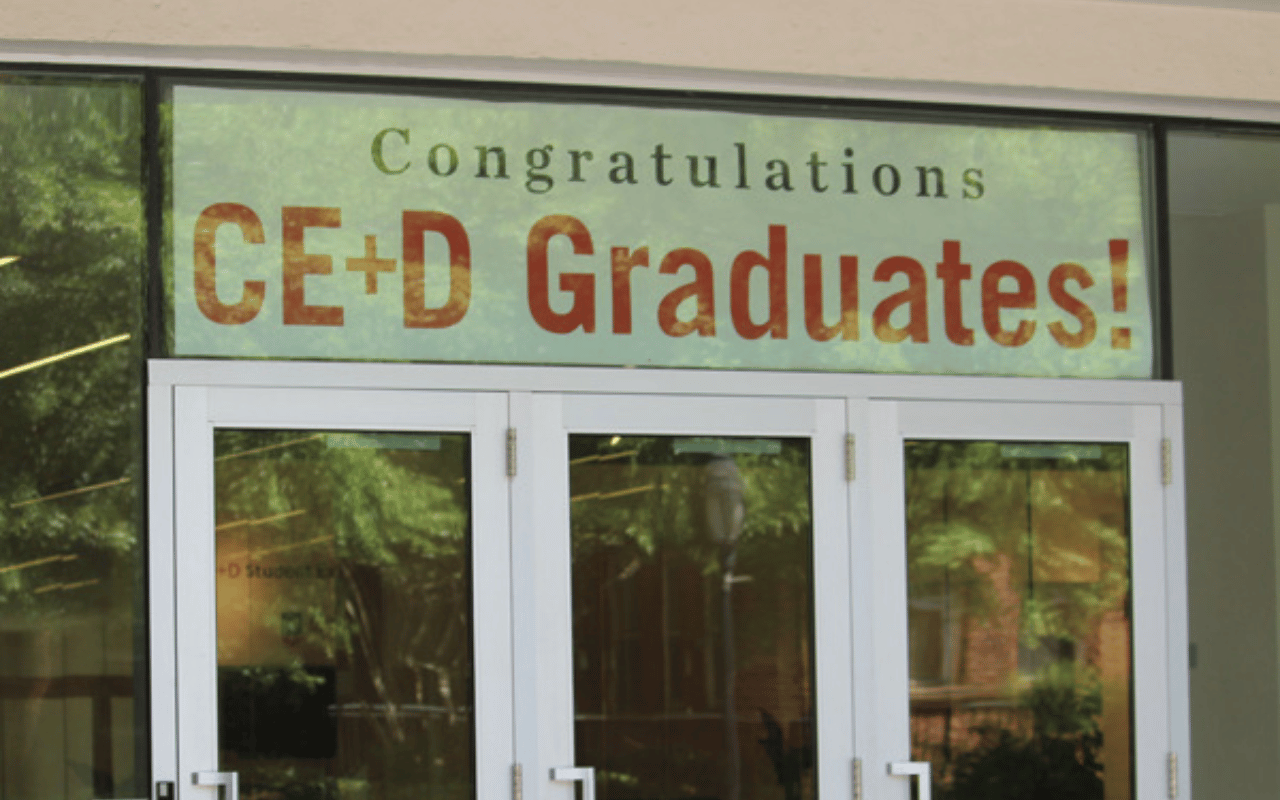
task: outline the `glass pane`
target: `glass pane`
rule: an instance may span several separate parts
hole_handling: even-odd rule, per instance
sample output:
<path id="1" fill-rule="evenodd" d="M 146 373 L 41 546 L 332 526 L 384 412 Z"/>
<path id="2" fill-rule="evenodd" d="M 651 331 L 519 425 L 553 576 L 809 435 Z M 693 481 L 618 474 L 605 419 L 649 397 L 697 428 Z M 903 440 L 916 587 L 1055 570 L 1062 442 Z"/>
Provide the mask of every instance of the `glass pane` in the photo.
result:
<path id="1" fill-rule="evenodd" d="M 146 639 L 141 548 L 142 255 L 141 94 L 137 81 L 32 78 L 0 73 L 0 372 L 0 798 L 63 800 L 143 796 L 148 786 Z"/>
<path id="2" fill-rule="evenodd" d="M 470 587 L 469 442 L 465 435 L 372 434 L 226 430 L 216 432 L 216 511 L 220 769 L 240 771 L 242 798 L 345 798 L 360 800 L 427 797 L 460 800 L 474 795 Z"/>
<path id="3" fill-rule="evenodd" d="M 702 439 L 659 437 L 575 436 L 570 439 L 576 759 L 579 764 L 596 767 L 600 800 L 678 798 L 798 800 L 815 796 L 810 452 L 808 440 Z"/>
<path id="4" fill-rule="evenodd" d="M 906 443 L 912 758 L 933 762 L 934 795 L 945 800 L 1068 799 L 1126 800 L 1132 796 L 1131 648 L 1128 447 L 1120 444 L 1085 444 L 914 441 Z"/>
<path id="5" fill-rule="evenodd" d="M 278 81 L 263 73 L 240 79 L 170 83 L 168 267 L 172 354 L 181 357 L 337 359 L 939 374 L 1149 378 L 1158 328 L 1151 319 L 1156 256 L 1148 156 L 1153 137 L 1148 123 L 990 116 L 969 110 L 861 108 L 823 101 L 628 95 L 613 88 L 547 92 L 538 86 L 416 84 Z M 654 231 L 654 250 L 617 249 L 608 272 L 567 258 L 566 240 L 600 249 Z M 903 252 L 860 283 L 855 251 L 868 263 Z M 921 267 L 940 256 L 940 287 L 927 286 Z M 677 130 L 681 140 L 647 140 Z M 693 267 L 693 283 L 673 279 Z"/>

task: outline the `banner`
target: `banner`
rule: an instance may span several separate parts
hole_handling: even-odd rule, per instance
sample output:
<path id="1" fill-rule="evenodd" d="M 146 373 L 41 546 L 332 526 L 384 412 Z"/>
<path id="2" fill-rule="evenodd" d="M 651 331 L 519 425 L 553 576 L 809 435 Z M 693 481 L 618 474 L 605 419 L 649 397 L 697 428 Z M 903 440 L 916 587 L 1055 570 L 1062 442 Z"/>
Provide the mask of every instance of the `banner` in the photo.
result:
<path id="1" fill-rule="evenodd" d="M 174 355 L 1098 377 L 1150 377 L 1153 355 L 1141 134 L 1136 131 L 910 122 L 625 106 L 178 86 L 173 89 L 171 199 L 172 306 Z"/>

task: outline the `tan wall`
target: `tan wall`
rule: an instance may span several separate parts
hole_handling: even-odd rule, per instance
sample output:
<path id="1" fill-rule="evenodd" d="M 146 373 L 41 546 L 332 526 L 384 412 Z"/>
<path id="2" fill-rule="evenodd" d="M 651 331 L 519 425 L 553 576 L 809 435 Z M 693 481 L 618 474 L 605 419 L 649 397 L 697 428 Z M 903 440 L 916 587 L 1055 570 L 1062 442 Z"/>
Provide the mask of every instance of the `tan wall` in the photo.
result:
<path id="1" fill-rule="evenodd" d="M 878 0 L 858 3 L 845 0 L 741 0 L 731 3 L 691 3 L 686 0 L 650 0 L 624 3 L 595 0 L 493 0 L 482 5 L 464 0 L 311 0 L 223 0 L 215 4 L 193 0 L 74 0 L 64 3 L 20 0 L 7 3 L 0 33 L 0 57 L 36 43 L 71 42 L 70 52 L 86 43 L 207 48 L 277 48 L 440 57 L 546 59 L 568 62 L 639 64 L 849 78 L 939 82 L 1280 102 L 1280 61 L 1274 57 L 1274 43 L 1280 40 L 1280 13 L 1096 0 Z"/>

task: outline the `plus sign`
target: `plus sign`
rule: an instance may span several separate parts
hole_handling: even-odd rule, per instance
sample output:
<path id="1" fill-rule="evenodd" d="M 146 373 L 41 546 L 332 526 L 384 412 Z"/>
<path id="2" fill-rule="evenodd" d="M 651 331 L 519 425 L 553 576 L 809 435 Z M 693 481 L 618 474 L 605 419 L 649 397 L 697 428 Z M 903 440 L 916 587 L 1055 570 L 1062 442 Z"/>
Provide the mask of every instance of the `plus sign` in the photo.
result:
<path id="1" fill-rule="evenodd" d="M 383 259 L 377 257 L 376 235 L 365 235 L 365 256 L 361 258 L 347 258 L 347 271 L 362 271 L 366 273 L 366 294 L 374 294 L 377 290 L 377 273 L 382 272 L 394 272 L 397 263 L 395 259 Z"/>

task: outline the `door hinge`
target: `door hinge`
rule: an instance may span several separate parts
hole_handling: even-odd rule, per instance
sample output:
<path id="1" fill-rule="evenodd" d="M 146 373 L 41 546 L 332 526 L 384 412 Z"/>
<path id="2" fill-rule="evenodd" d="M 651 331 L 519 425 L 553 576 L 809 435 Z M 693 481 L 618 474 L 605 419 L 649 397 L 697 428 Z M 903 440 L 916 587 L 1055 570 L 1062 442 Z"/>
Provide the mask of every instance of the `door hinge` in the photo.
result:
<path id="1" fill-rule="evenodd" d="M 862 768 L 862 760 L 854 757 L 852 766 L 853 770 L 852 775 L 853 780 L 852 793 L 853 800 L 862 800 L 863 789 Z"/>
<path id="2" fill-rule="evenodd" d="M 1165 487 L 1173 484 L 1173 458 L 1172 443 L 1170 438 L 1164 437 L 1161 443 L 1162 482 Z"/>
<path id="3" fill-rule="evenodd" d="M 506 450 L 507 476 L 513 479 L 517 474 L 517 430 L 513 427 L 507 429 Z"/>
<path id="4" fill-rule="evenodd" d="M 1178 757 L 1176 752 L 1170 752 L 1168 755 L 1168 797 L 1172 800 L 1178 796 Z"/>
<path id="5" fill-rule="evenodd" d="M 852 482 L 856 480 L 856 434 L 848 433 L 845 438 L 845 456 L 846 478 L 847 482 Z"/>
<path id="6" fill-rule="evenodd" d="M 523 772 L 521 763 L 517 762 L 513 764 L 512 775 L 512 796 L 513 800 L 522 800 L 523 794 Z"/>

